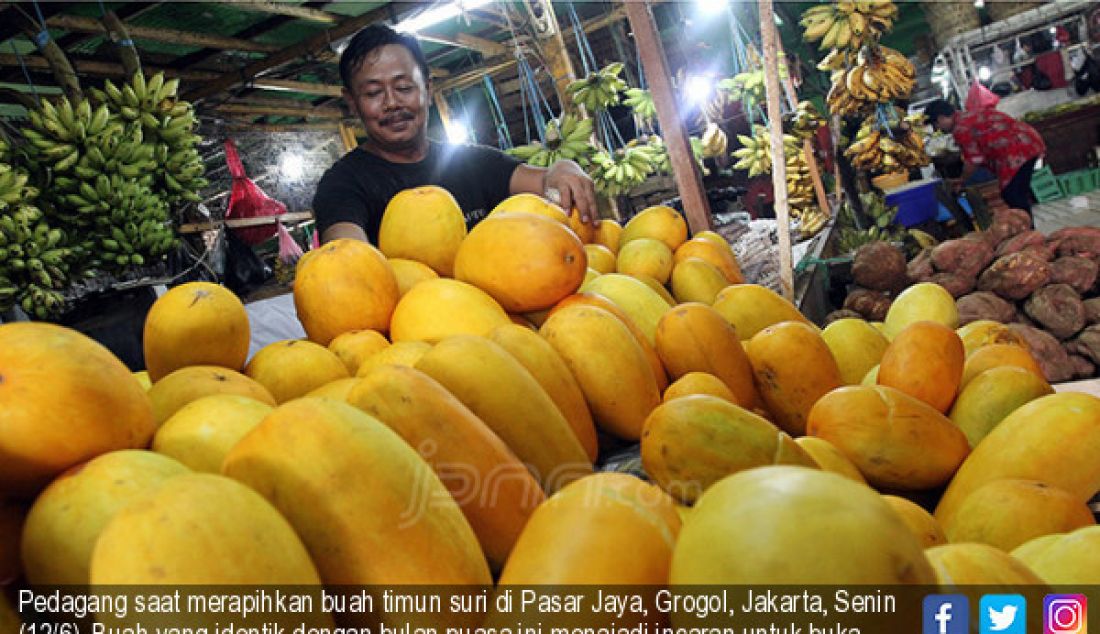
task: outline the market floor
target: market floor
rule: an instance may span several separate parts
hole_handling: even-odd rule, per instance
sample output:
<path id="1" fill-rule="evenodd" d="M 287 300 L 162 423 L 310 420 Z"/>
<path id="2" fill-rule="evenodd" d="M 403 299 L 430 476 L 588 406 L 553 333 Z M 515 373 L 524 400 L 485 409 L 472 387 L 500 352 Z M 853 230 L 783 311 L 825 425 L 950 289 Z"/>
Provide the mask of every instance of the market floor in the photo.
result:
<path id="1" fill-rule="evenodd" d="M 1066 198 L 1034 206 L 1033 212 L 1037 229 L 1043 233 L 1048 235 L 1052 232 L 1064 227 L 1085 226 L 1100 226 L 1100 189 L 1078 196 Z M 1085 204 L 1081 205 L 1082 200 Z"/>

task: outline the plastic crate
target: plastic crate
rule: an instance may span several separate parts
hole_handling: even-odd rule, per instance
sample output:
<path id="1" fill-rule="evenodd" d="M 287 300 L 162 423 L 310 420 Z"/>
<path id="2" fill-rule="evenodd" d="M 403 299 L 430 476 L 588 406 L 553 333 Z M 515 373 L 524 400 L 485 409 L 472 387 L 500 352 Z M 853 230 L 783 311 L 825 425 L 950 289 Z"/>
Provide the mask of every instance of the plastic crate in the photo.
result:
<path id="1" fill-rule="evenodd" d="M 1058 178 L 1054 176 L 1049 167 L 1045 167 L 1033 172 L 1031 183 L 1032 192 L 1039 203 L 1047 202 L 1063 198 L 1065 194 L 1059 182 Z"/>
<path id="2" fill-rule="evenodd" d="M 1058 181 L 1064 196 L 1073 196 L 1083 194 L 1095 189 L 1093 170 L 1086 169 L 1066 173 L 1057 176 Z"/>

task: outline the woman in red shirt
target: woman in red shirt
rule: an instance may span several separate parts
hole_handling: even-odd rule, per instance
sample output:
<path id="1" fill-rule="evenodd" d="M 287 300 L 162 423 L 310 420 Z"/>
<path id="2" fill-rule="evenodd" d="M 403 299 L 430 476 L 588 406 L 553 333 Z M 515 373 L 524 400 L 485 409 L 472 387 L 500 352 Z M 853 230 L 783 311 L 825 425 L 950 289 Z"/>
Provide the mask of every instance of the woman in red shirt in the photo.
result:
<path id="1" fill-rule="evenodd" d="M 998 177 L 1003 200 L 1011 207 L 1026 210 L 1030 215 L 1032 202 L 1030 187 L 1031 177 L 1037 160 L 1045 154 L 1045 145 L 1039 133 L 1031 126 L 995 109 L 984 109 L 976 111 L 958 111 L 946 101 L 938 100 L 929 104 L 924 110 L 928 120 L 938 129 L 952 134 L 961 151 L 964 164 L 963 173 L 957 185 L 962 186 L 979 167 L 986 167 Z"/>

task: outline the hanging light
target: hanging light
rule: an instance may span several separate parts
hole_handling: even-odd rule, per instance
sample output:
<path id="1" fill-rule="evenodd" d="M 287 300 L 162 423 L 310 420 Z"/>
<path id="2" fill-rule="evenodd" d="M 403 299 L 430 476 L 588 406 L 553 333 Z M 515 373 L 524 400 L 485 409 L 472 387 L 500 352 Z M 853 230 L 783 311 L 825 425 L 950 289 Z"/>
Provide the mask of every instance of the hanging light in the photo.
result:
<path id="1" fill-rule="evenodd" d="M 475 9 L 490 3 L 492 0 L 455 0 L 426 10 L 411 18 L 402 21 L 394 27 L 398 32 L 414 33 L 444 21 L 458 16 L 464 11 Z"/>
<path id="2" fill-rule="evenodd" d="M 715 15 L 725 10 L 729 0 L 697 0 L 697 7 L 702 15 Z"/>
<path id="3" fill-rule="evenodd" d="M 684 94 L 689 103 L 701 103 L 708 100 L 713 89 L 714 77 L 707 75 L 691 75 L 686 79 L 684 87 Z"/>
<path id="4" fill-rule="evenodd" d="M 981 66 L 978 71 L 978 77 L 980 81 L 984 82 L 989 81 L 992 75 L 991 69 L 986 66 Z"/>
<path id="5" fill-rule="evenodd" d="M 448 142 L 453 145 L 459 145 L 465 143 L 469 140 L 469 129 L 465 123 L 460 121 L 452 121 L 450 125 L 447 128 L 447 132 Z"/>
<path id="6" fill-rule="evenodd" d="M 304 170 L 304 160 L 301 154 L 293 153 L 288 151 L 283 154 L 280 163 L 280 172 L 285 179 L 294 181 L 299 179 L 303 176 Z"/>

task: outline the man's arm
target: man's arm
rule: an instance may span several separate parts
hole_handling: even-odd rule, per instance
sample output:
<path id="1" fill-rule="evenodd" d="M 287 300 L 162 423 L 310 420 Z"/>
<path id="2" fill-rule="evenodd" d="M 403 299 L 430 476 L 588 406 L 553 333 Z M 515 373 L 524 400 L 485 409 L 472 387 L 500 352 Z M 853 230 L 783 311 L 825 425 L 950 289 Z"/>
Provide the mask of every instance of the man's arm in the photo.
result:
<path id="1" fill-rule="evenodd" d="M 567 160 L 559 160 L 548 168 L 541 168 L 524 165 L 518 166 L 513 173 L 509 184 L 510 194 L 527 193 L 550 197 L 553 201 L 551 190 L 555 190 L 561 198 L 556 201 L 568 213 L 575 207 L 582 221 L 594 225 L 599 223 L 598 209 L 595 188 L 592 180 L 577 163 Z"/>
<path id="2" fill-rule="evenodd" d="M 357 224 L 350 222 L 338 222 L 326 228 L 322 233 L 321 238 L 322 244 L 339 239 L 351 239 L 369 242 L 368 238 L 362 227 Z"/>

